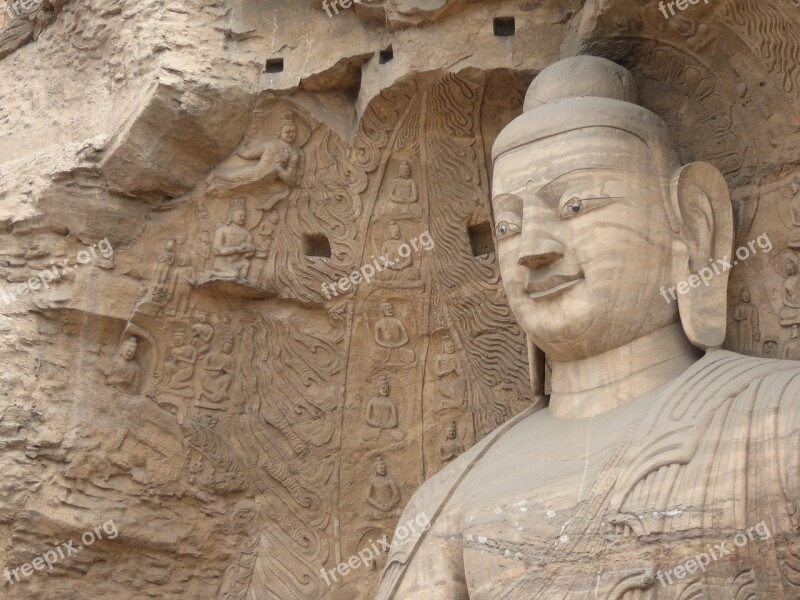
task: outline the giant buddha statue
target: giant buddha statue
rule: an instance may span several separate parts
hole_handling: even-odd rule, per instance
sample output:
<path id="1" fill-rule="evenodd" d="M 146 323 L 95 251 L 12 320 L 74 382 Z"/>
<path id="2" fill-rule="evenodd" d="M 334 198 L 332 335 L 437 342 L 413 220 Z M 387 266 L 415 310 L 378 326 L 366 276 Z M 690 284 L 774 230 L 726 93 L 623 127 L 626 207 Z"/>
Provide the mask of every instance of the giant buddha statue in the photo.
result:
<path id="1" fill-rule="evenodd" d="M 708 286 L 682 286 L 676 302 L 666 302 L 658 290 L 677 286 L 718 259 L 731 256 L 734 237 L 730 192 L 719 170 L 703 162 L 683 165 L 664 121 L 638 104 L 637 85 L 627 70 L 605 59 L 585 56 L 562 60 L 542 71 L 529 88 L 523 113 L 501 132 L 493 148 L 493 204 L 499 265 L 510 307 L 529 339 L 531 361 L 545 353 L 553 367 L 548 408 L 523 414 L 497 429 L 420 487 L 408 503 L 400 523 L 424 512 L 433 526 L 392 550 L 376 597 L 380 600 L 663 600 L 763 598 L 800 598 L 800 464 L 800 365 L 794 362 L 750 357 L 722 350 L 726 326 L 727 273 L 712 274 Z"/>

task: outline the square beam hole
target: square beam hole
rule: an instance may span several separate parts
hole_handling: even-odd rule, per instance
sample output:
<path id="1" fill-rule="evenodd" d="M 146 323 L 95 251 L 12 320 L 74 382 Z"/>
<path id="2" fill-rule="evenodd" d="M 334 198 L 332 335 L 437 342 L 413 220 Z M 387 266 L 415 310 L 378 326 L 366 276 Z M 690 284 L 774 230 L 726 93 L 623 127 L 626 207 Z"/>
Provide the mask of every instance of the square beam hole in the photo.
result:
<path id="1" fill-rule="evenodd" d="M 268 73 L 278 73 L 283 72 L 284 68 L 284 59 L 282 58 L 267 59 L 265 71 Z"/>
<path id="2" fill-rule="evenodd" d="M 500 37 L 509 37 L 514 36 L 516 31 L 515 24 L 515 17 L 494 17 L 494 35 Z"/>
<path id="3" fill-rule="evenodd" d="M 332 252 L 329 239 L 324 235 L 320 234 L 306 235 L 303 241 L 303 251 L 305 256 L 315 258 L 331 258 Z"/>
<path id="4" fill-rule="evenodd" d="M 491 225 L 487 222 L 468 226 L 468 231 L 473 257 L 478 257 L 487 256 L 495 251 Z"/>
<path id="5" fill-rule="evenodd" d="M 379 52 L 379 63 L 384 64 L 390 62 L 394 57 L 393 53 L 393 49 L 391 45 Z"/>

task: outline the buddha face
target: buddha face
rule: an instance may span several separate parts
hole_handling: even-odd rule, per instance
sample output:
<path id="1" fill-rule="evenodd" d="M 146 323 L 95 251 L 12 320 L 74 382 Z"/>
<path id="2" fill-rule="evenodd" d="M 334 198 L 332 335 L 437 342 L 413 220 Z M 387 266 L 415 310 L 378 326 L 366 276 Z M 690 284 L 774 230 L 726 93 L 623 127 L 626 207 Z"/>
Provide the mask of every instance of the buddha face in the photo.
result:
<path id="1" fill-rule="evenodd" d="M 797 274 L 797 266 L 791 258 L 787 258 L 785 262 L 785 269 L 789 276 L 793 276 Z"/>
<path id="2" fill-rule="evenodd" d="M 649 149 L 641 139 L 622 130 L 598 127 L 559 134 L 538 141 L 496 158 L 493 199 L 500 269 L 510 306 L 527 336 L 552 359 L 566 361 L 593 356 L 621 346 L 678 320 L 677 303 L 667 304 L 659 295 L 659 287 L 670 284 L 672 235 L 663 200 L 661 183 Z"/>
<path id="3" fill-rule="evenodd" d="M 748 289 L 743 289 L 741 292 L 741 300 L 746 303 L 750 302 L 750 293 Z"/>
<path id="4" fill-rule="evenodd" d="M 233 343 L 229 341 L 225 341 L 222 348 L 224 354 L 231 354 L 233 347 Z"/>
<path id="5" fill-rule="evenodd" d="M 287 143 L 293 143 L 296 138 L 296 126 L 293 124 L 286 124 L 281 129 L 281 140 Z"/>
<path id="6" fill-rule="evenodd" d="M 382 304 L 383 312 L 384 316 L 393 316 L 394 312 L 393 307 L 389 302 Z"/>
<path id="7" fill-rule="evenodd" d="M 176 347 L 182 347 L 185 343 L 185 336 L 184 332 L 175 332 L 173 336 L 173 345 Z"/>
<path id="8" fill-rule="evenodd" d="M 380 461 L 376 463 L 376 473 L 381 476 L 385 476 L 387 473 L 387 469 L 386 464 L 382 461 Z"/>
<path id="9" fill-rule="evenodd" d="M 395 225 L 391 225 L 389 229 L 390 233 L 390 236 L 392 240 L 396 240 L 400 239 L 401 234 L 399 226 Z"/>
<path id="10" fill-rule="evenodd" d="M 170 252 L 171 252 L 175 249 L 176 241 L 174 238 L 167 238 L 165 241 L 165 249 Z"/>
<path id="11" fill-rule="evenodd" d="M 244 226 L 246 219 L 246 211 L 243 209 L 234 209 L 232 216 L 232 221 L 240 226 Z"/>
<path id="12" fill-rule="evenodd" d="M 383 380 L 379 382 L 378 390 L 380 395 L 383 396 L 388 396 L 389 392 L 389 385 L 388 381 Z"/>
<path id="13" fill-rule="evenodd" d="M 122 356 L 127 360 L 131 360 L 134 358 L 137 348 L 137 343 L 134 338 L 130 338 L 123 347 Z"/>
<path id="14" fill-rule="evenodd" d="M 406 162 L 401 162 L 399 169 L 399 173 L 402 178 L 407 179 L 411 176 L 411 171 L 410 164 Z"/>
<path id="15" fill-rule="evenodd" d="M 447 427 L 446 434 L 446 438 L 449 440 L 455 439 L 456 437 L 457 432 L 456 427 L 454 423 L 449 423 Z"/>

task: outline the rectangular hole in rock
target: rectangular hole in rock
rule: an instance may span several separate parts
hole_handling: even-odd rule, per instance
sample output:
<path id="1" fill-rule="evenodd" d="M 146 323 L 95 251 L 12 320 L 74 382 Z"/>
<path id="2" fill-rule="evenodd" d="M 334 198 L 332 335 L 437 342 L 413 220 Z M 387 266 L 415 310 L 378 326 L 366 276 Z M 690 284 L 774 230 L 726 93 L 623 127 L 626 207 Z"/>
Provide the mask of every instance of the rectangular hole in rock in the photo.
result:
<path id="1" fill-rule="evenodd" d="M 488 222 L 468 226 L 468 231 L 473 257 L 485 256 L 494 252 L 494 245 L 491 226 Z"/>
<path id="2" fill-rule="evenodd" d="M 284 68 L 284 59 L 282 58 L 267 59 L 265 71 L 268 73 L 276 73 L 283 72 Z"/>
<path id="3" fill-rule="evenodd" d="M 515 35 L 515 17 L 494 17 L 494 35 L 501 37 L 510 37 Z"/>
<path id="4" fill-rule="evenodd" d="M 379 63 L 384 64 L 390 62 L 394 58 L 392 45 L 390 45 L 386 49 L 379 51 Z"/>
<path id="5" fill-rule="evenodd" d="M 320 234 L 306 235 L 303 242 L 303 248 L 304 254 L 308 257 L 331 258 L 332 252 L 329 239 L 324 235 Z"/>

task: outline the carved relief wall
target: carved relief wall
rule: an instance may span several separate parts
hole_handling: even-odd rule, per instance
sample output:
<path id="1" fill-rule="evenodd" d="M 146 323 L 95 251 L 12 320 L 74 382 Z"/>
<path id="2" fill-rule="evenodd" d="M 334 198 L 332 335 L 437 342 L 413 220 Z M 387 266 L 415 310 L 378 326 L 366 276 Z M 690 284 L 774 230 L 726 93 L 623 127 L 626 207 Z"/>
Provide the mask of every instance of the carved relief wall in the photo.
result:
<path id="1" fill-rule="evenodd" d="M 541 401 L 528 373 L 526 340 L 510 313 L 499 277 L 489 205 L 492 144 L 498 132 L 522 110 L 524 90 L 536 72 L 564 52 L 603 55 L 633 69 L 647 106 L 665 118 L 687 159 L 707 160 L 720 168 L 732 188 L 739 246 L 755 243 L 732 272 L 727 347 L 748 354 L 800 360 L 800 179 L 798 148 L 798 2 L 717 2 L 665 20 L 654 3 L 631 2 L 369 3 L 331 19 L 317 4 L 149 1 L 145 4 L 41 3 L 31 15 L 11 17 L 0 32 L 1 123 L 8 128 L 0 173 L 0 258 L 6 291 L 70 259 L 53 285 L 0 304 L 0 335 L 7 372 L 0 409 L 0 541 L 0 562 L 15 567 L 111 518 L 121 533 L 66 558 L 51 572 L 3 586 L 8 598 L 146 597 L 299 600 L 371 598 L 385 555 L 343 577 L 329 572 L 395 529 L 400 512 L 419 485 L 512 416 Z M 44 107 L 46 85 L 14 90 L 34 61 L 66 81 L 78 56 L 92 59 L 79 81 L 110 99 L 95 122 L 75 91 Z M 151 45 L 127 63 L 104 48 L 137 40 L 137 26 Z M 503 38 L 491 30 L 495 16 L 517 16 L 516 34 Z M 24 140 L 32 122 L 48 143 L 32 150 Z M 74 258 L 94 242 L 96 254 L 80 268 Z M 69 69 L 57 65 L 61 48 L 70 48 Z"/>

